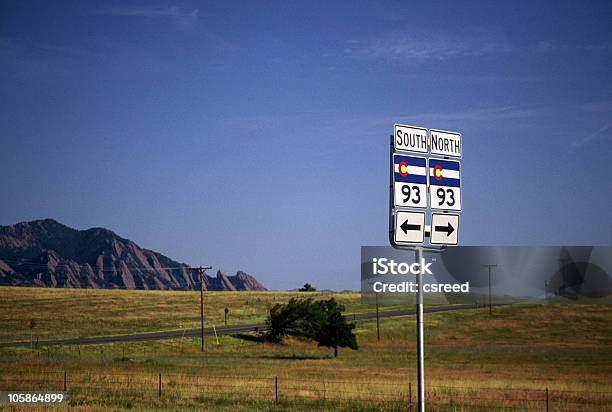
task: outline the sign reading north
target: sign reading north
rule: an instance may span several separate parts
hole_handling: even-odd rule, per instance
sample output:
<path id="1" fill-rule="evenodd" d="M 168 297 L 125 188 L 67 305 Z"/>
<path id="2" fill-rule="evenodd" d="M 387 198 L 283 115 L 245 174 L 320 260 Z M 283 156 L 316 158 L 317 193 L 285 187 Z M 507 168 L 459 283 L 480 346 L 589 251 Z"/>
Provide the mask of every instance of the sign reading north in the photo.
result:
<path id="1" fill-rule="evenodd" d="M 429 163 L 430 209 L 450 210 L 461 211 L 461 187 L 460 164 L 458 161 L 443 160 L 430 158 Z"/>
<path id="2" fill-rule="evenodd" d="M 425 158 L 395 154 L 393 155 L 394 197 L 394 203 L 395 207 L 427 208 L 427 161 Z"/>
<path id="3" fill-rule="evenodd" d="M 394 124 L 394 151 L 408 151 L 426 153 L 428 152 L 428 132 L 426 128 L 422 128 L 398 124 Z"/>
<path id="4" fill-rule="evenodd" d="M 448 214 L 444 213 L 432 213 L 430 241 L 431 244 L 450 245 L 458 245 L 459 215 Z"/>
<path id="5" fill-rule="evenodd" d="M 396 243 L 423 243 L 424 239 L 425 225 L 425 212 L 397 211 L 395 218 L 395 224 L 394 239 Z"/>
<path id="6" fill-rule="evenodd" d="M 459 133 L 436 130 L 430 129 L 430 153 L 434 155 L 461 158 L 462 156 L 462 149 L 461 134 Z"/>

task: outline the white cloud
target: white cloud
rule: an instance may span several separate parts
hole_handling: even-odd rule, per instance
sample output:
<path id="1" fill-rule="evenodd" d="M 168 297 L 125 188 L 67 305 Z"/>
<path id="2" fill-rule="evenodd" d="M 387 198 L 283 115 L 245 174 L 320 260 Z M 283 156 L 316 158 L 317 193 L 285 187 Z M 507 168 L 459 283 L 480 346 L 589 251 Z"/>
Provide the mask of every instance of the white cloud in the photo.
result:
<path id="1" fill-rule="evenodd" d="M 174 6 L 163 8 L 149 7 L 128 7 L 101 9 L 93 12 L 94 15 L 124 17 L 130 18 L 157 19 L 162 19 L 169 20 L 179 28 L 186 29 L 193 27 L 199 19 L 200 15 L 199 10 L 195 9 L 190 11 L 183 10 L 177 7 Z"/>
<path id="2" fill-rule="evenodd" d="M 448 35 L 427 36 L 419 35 L 410 36 L 394 34 L 373 40 L 361 41 L 352 40 L 345 51 L 354 56 L 400 62 L 407 64 L 420 64 L 429 61 L 441 61 L 459 57 L 482 56 L 509 52 L 513 49 L 504 42 L 493 38 L 490 34 L 483 33 L 479 35 L 458 35 L 454 36 Z"/>
<path id="3" fill-rule="evenodd" d="M 608 122 L 602 126 L 602 127 L 578 140 L 574 141 L 571 146 L 572 149 L 577 149 L 586 145 L 593 142 L 601 140 L 608 140 L 612 139 L 612 122 Z"/>
<path id="4" fill-rule="evenodd" d="M 583 110 L 590 112 L 597 113 L 608 113 L 612 112 L 612 101 L 606 100 L 608 101 L 599 101 L 591 102 L 584 104 L 580 106 Z"/>

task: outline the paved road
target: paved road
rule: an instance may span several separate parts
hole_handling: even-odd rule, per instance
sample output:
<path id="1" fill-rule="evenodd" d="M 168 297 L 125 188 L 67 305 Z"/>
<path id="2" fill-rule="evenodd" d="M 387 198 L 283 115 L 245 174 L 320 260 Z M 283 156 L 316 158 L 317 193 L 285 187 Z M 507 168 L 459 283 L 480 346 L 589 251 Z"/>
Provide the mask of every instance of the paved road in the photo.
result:
<path id="1" fill-rule="evenodd" d="M 38 346 L 71 345 L 87 345 L 130 342 L 153 341 L 186 337 L 200 336 L 202 330 L 198 329 L 189 329 L 187 330 L 151 332 L 127 335 L 117 335 L 88 338 L 66 339 L 43 341 L 38 342 Z M 230 335 L 249 332 L 264 329 L 266 325 L 262 323 L 251 324 L 222 327 L 218 327 L 216 331 L 218 335 Z M 475 305 L 454 305 L 456 306 L 436 307 L 424 307 L 424 313 L 436 313 L 470 309 L 474 309 Z M 387 318 L 411 316 L 415 315 L 415 310 L 397 310 L 393 311 L 383 311 L 379 312 L 379 318 Z M 371 320 L 376 318 L 376 312 L 369 313 L 349 314 L 345 315 L 348 320 Z M 0 343 L 0 348 L 15 347 L 26 347 L 30 346 L 30 341 L 24 342 L 16 342 Z M 204 332 L 205 336 L 214 336 L 214 329 L 205 327 Z M 499 306 L 503 304 L 496 304 L 493 306 Z"/>

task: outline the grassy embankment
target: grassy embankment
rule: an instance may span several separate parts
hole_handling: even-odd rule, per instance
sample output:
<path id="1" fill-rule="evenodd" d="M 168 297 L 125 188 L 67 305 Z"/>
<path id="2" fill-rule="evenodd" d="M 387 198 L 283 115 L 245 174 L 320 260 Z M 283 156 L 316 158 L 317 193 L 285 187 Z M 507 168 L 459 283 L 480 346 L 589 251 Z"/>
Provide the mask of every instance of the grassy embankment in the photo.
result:
<path id="1" fill-rule="evenodd" d="M 0 349 L 0 386 L 8 389 L 29 388 L 63 388 L 63 371 L 67 372 L 69 393 L 79 409 L 94 410 L 108 408 L 190 408 L 297 410 L 303 409 L 403 409 L 406 403 L 410 381 L 414 400 L 416 388 L 414 322 L 412 318 L 382 319 L 380 343 L 376 338 L 375 321 L 359 322 L 356 331 L 360 348 L 357 352 L 343 349 L 335 360 L 330 349 L 317 347 L 313 342 L 291 341 L 284 345 L 263 344 L 231 337 L 221 337 L 219 345 L 209 337 L 205 354 L 199 353 L 199 339 L 188 338 L 157 342 L 88 346 L 71 346 L 34 349 Z M 531 410 L 544 410 L 545 388 L 550 390 L 551 410 L 607 410 L 612 395 L 596 393 L 609 391 L 612 372 L 612 306 L 554 306 L 495 307 L 493 317 L 484 309 L 429 315 L 426 320 L 426 374 L 429 403 L 437 410 L 487 410 L 506 407 Z M 28 319 L 33 318 L 38 322 L 35 329 L 47 338 L 86 336 L 165 329 L 196 328 L 199 324 L 198 295 L 190 292 L 92 291 L 0 288 L 1 340 L 29 339 Z M 267 307 L 297 294 L 281 292 L 253 293 L 207 293 L 207 321 L 221 326 L 224 306 L 230 307 L 230 324 L 257 322 L 264 319 Z M 357 294 L 338 294 L 337 298 L 345 303 L 350 311 L 369 311 L 374 309 L 360 305 Z M 278 377 L 279 405 L 274 404 L 274 377 Z M 162 377 L 162 398 L 158 397 L 159 373 Z"/>

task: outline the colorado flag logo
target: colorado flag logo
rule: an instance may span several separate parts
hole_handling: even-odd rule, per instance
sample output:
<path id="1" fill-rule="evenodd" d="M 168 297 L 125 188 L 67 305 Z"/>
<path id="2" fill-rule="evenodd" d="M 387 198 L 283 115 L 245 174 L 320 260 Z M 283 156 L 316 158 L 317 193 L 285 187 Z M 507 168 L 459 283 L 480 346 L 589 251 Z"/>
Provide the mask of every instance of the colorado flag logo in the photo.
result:
<path id="1" fill-rule="evenodd" d="M 394 181 L 407 183 L 426 184 L 427 170 L 425 158 L 401 155 L 394 155 Z"/>
<path id="2" fill-rule="evenodd" d="M 429 184 L 439 186 L 460 187 L 460 164 L 459 162 L 434 159 L 429 158 Z"/>

